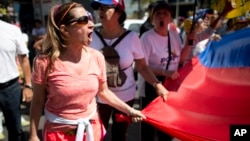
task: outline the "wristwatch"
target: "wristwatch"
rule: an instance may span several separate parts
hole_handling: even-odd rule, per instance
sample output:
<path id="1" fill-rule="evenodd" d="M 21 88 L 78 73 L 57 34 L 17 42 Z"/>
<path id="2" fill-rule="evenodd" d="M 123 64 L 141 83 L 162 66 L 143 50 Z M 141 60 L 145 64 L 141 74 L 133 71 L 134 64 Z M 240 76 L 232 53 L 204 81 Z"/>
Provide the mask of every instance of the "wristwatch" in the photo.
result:
<path id="1" fill-rule="evenodd" d="M 33 89 L 32 85 L 24 84 L 24 88 L 26 88 Z"/>

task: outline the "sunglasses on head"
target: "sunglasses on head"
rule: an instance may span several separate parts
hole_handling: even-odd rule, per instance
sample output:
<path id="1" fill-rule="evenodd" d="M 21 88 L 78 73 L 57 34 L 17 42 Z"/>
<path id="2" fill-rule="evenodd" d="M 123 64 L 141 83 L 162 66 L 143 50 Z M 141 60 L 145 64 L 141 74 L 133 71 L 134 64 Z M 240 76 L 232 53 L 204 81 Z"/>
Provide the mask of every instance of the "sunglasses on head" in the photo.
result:
<path id="1" fill-rule="evenodd" d="M 75 22 L 78 24 L 87 24 L 89 20 L 91 20 L 89 16 L 84 16 L 77 18 L 73 19 L 68 22 L 67 21 L 67 25 L 68 25 Z"/>

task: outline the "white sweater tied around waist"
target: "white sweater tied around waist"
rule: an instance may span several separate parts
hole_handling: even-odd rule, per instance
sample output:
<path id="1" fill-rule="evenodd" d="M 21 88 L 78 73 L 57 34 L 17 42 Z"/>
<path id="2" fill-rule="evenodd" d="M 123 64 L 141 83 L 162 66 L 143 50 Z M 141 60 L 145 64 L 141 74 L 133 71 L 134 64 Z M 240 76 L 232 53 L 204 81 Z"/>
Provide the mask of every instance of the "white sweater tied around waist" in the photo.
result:
<path id="1" fill-rule="evenodd" d="M 48 118 L 46 119 L 53 123 L 65 124 L 74 125 L 78 125 L 77 130 L 76 136 L 76 140 L 74 141 L 83 141 L 84 137 L 84 132 L 86 128 L 86 135 L 87 141 L 94 141 L 93 129 L 91 123 L 90 124 L 90 119 L 93 117 L 96 112 L 96 108 L 88 117 L 84 118 L 82 118 L 75 120 L 71 120 L 60 117 L 57 116 L 52 113 L 51 114 L 48 110 L 44 109 L 45 113 L 45 117 Z"/>

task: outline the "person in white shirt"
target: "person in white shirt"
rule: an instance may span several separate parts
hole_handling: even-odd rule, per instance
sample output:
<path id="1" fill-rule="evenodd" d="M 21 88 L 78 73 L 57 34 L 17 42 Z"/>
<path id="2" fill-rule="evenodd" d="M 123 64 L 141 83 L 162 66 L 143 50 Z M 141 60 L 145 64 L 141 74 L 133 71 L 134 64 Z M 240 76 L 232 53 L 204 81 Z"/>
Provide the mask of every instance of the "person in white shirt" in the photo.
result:
<path id="1" fill-rule="evenodd" d="M 0 62 L 2 67 L 0 74 L 0 109 L 2 110 L 5 120 L 6 126 L 8 130 L 8 141 L 19 141 L 23 140 L 23 135 L 21 125 L 21 113 L 20 109 L 21 99 L 23 102 L 27 102 L 31 101 L 33 95 L 31 81 L 31 70 L 29 61 L 28 56 L 28 49 L 23 39 L 22 33 L 20 29 L 14 25 L 8 23 L 0 20 Z M 24 88 L 22 89 L 18 81 L 19 77 L 19 73 L 16 58 L 18 58 L 24 74 Z"/>
<path id="2" fill-rule="evenodd" d="M 166 2 L 162 1 L 158 1 L 155 5 L 152 13 L 151 18 L 154 28 L 144 33 L 141 37 L 142 48 L 145 55 L 146 61 L 150 68 L 160 81 L 163 83 L 166 78 L 175 79 L 179 77 L 179 73 L 177 71 L 179 67 L 184 61 L 189 53 L 191 47 L 187 43 L 183 46 L 178 32 L 175 25 L 173 24 L 171 15 L 172 13 L 170 7 Z M 150 85 L 139 75 L 138 77 L 139 85 L 138 89 L 141 97 L 142 109 L 146 107 L 150 102 L 154 100 L 157 96 L 155 89 Z M 142 121 L 141 130 L 141 141 L 153 141 L 156 133 L 157 133 L 158 141 L 171 141 L 172 137 L 156 129 L 152 126 Z M 193 39 L 194 34 L 187 35 L 188 39 Z"/>
<path id="3" fill-rule="evenodd" d="M 109 87 L 112 92 L 123 101 L 133 107 L 136 91 L 136 82 L 134 76 L 134 72 L 132 66 L 134 62 L 138 73 L 142 74 L 145 79 L 159 91 L 158 95 L 161 95 L 165 100 L 168 92 L 151 71 L 146 64 L 139 37 L 136 32 L 131 31 L 116 45 L 115 49 L 118 53 L 120 57 L 120 63 L 121 69 L 128 68 L 124 70 L 127 77 L 126 81 L 122 86 L 118 87 Z M 110 45 L 116 41 L 126 30 L 122 26 L 122 25 L 126 18 L 125 8 L 123 0 L 118 1 L 110 0 L 94 0 L 91 5 L 94 10 L 97 10 L 99 17 L 103 27 L 99 32 L 104 39 L 107 44 Z M 124 114 L 103 102 L 103 100 L 98 97 L 97 100 L 99 106 L 98 110 L 103 123 L 106 129 L 108 130 L 109 120 L 112 115 L 112 122 L 113 120 L 112 129 L 112 141 L 125 141 L 128 127 L 128 123 L 124 122 L 117 122 L 114 117 L 118 114 Z M 92 47 L 100 51 L 104 46 L 97 34 L 93 33 L 92 36 L 93 40 L 90 45 Z"/>

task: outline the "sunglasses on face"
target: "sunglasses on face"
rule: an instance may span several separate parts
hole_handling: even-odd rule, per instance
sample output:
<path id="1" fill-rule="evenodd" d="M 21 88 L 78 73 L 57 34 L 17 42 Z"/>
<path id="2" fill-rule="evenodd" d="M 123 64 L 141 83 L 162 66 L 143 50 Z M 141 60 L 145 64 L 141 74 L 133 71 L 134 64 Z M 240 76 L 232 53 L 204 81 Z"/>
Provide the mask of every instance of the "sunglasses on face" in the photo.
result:
<path id="1" fill-rule="evenodd" d="M 78 24 L 87 24 L 89 20 L 92 20 L 88 17 L 90 16 L 84 16 L 77 18 L 73 19 L 68 22 L 67 21 L 67 25 L 68 25 L 75 22 Z"/>
<path id="2" fill-rule="evenodd" d="M 117 7 L 114 5 L 100 5 L 98 9 L 102 11 L 107 11 L 107 10 Z"/>

